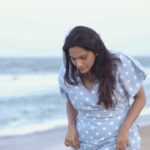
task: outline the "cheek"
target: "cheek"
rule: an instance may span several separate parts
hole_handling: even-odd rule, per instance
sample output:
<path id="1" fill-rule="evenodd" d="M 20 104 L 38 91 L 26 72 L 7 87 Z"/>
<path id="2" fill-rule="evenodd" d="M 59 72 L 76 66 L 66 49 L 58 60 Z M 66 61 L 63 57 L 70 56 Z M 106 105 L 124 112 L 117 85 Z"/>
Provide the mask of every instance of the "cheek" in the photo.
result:
<path id="1" fill-rule="evenodd" d="M 91 68 L 92 68 L 94 64 L 93 60 L 92 63 L 91 61 L 89 65 L 90 67 Z"/>
<path id="2" fill-rule="evenodd" d="M 75 61 L 72 61 L 71 59 L 71 62 L 75 67 L 76 65 Z"/>
<path id="3" fill-rule="evenodd" d="M 89 65 L 92 67 L 93 66 L 95 61 L 95 57 L 92 57 L 89 61 Z"/>
<path id="4" fill-rule="evenodd" d="M 71 60 L 71 64 L 76 67 L 77 67 L 77 65 L 76 61 Z"/>

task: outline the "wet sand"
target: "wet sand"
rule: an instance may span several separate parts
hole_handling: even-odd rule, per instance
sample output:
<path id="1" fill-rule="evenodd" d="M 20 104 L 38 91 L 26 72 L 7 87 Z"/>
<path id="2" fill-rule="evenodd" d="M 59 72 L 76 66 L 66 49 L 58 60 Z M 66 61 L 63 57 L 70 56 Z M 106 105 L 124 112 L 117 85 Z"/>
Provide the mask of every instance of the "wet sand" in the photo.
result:
<path id="1" fill-rule="evenodd" d="M 64 127 L 60 128 L 59 128 L 36 133 L 26 135 L 22 135 L 7 137 L 9 136 L 4 137 L 0 137 L 0 150 L 66 150 L 70 149 L 66 147 L 64 145 L 64 137 L 66 132 L 66 128 Z M 142 139 L 142 146 L 141 150 L 150 150 L 150 125 L 146 126 L 144 126 L 140 128 L 140 132 Z"/>

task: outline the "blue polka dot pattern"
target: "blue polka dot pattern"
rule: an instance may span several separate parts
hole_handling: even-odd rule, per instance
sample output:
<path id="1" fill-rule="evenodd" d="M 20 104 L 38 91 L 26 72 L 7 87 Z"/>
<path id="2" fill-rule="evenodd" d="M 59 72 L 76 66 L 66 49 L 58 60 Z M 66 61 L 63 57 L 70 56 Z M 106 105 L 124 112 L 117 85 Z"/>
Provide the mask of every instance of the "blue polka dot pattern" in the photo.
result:
<path id="1" fill-rule="evenodd" d="M 104 104 L 97 105 L 98 100 L 98 96 L 97 92 L 98 88 L 98 83 L 96 82 L 93 87 L 90 91 L 80 82 L 80 78 L 78 77 L 79 84 L 75 86 L 68 84 L 64 82 L 64 74 L 65 70 L 62 65 L 59 76 L 59 83 L 62 95 L 67 99 L 69 99 L 74 107 L 78 112 L 76 124 L 77 130 L 79 135 L 80 147 L 81 148 L 77 150 L 116 150 L 116 139 L 118 132 L 120 126 L 125 118 L 130 107 L 130 101 L 132 98 L 138 91 L 142 87 L 143 81 L 147 78 L 142 68 L 136 61 L 122 53 L 116 53 L 116 56 L 119 57 L 122 63 L 117 65 L 117 71 L 115 75 L 117 83 L 116 84 L 116 89 L 114 90 L 115 98 L 117 98 L 117 103 L 115 108 L 111 109 L 105 109 Z M 131 128 L 129 133 L 130 145 L 127 149 L 130 150 L 140 150 L 140 142 L 141 140 L 139 135 L 137 126 L 136 121 Z M 73 149 L 76 150 L 78 149 Z"/>

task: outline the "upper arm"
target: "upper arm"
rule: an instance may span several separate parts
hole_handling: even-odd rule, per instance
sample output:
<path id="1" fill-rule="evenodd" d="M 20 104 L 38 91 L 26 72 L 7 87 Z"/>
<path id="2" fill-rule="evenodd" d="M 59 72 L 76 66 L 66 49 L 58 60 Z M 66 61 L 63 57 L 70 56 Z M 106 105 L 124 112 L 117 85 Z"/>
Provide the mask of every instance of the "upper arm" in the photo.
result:
<path id="1" fill-rule="evenodd" d="M 134 99 L 139 98 L 139 97 L 142 98 L 146 99 L 144 88 L 143 86 L 142 86 L 139 91 L 135 94 Z"/>

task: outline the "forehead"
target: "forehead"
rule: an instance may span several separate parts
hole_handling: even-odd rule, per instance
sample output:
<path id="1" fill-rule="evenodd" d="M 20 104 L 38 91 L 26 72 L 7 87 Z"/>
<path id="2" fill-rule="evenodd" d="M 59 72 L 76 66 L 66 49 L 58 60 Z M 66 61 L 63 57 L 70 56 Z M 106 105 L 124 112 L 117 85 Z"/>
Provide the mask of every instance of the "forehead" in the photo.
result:
<path id="1" fill-rule="evenodd" d="M 69 55 L 73 57 L 79 57 L 86 54 L 91 53 L 91 51 L 85 49 L 80 47 L 73 47 L 69 48 Z"/>

